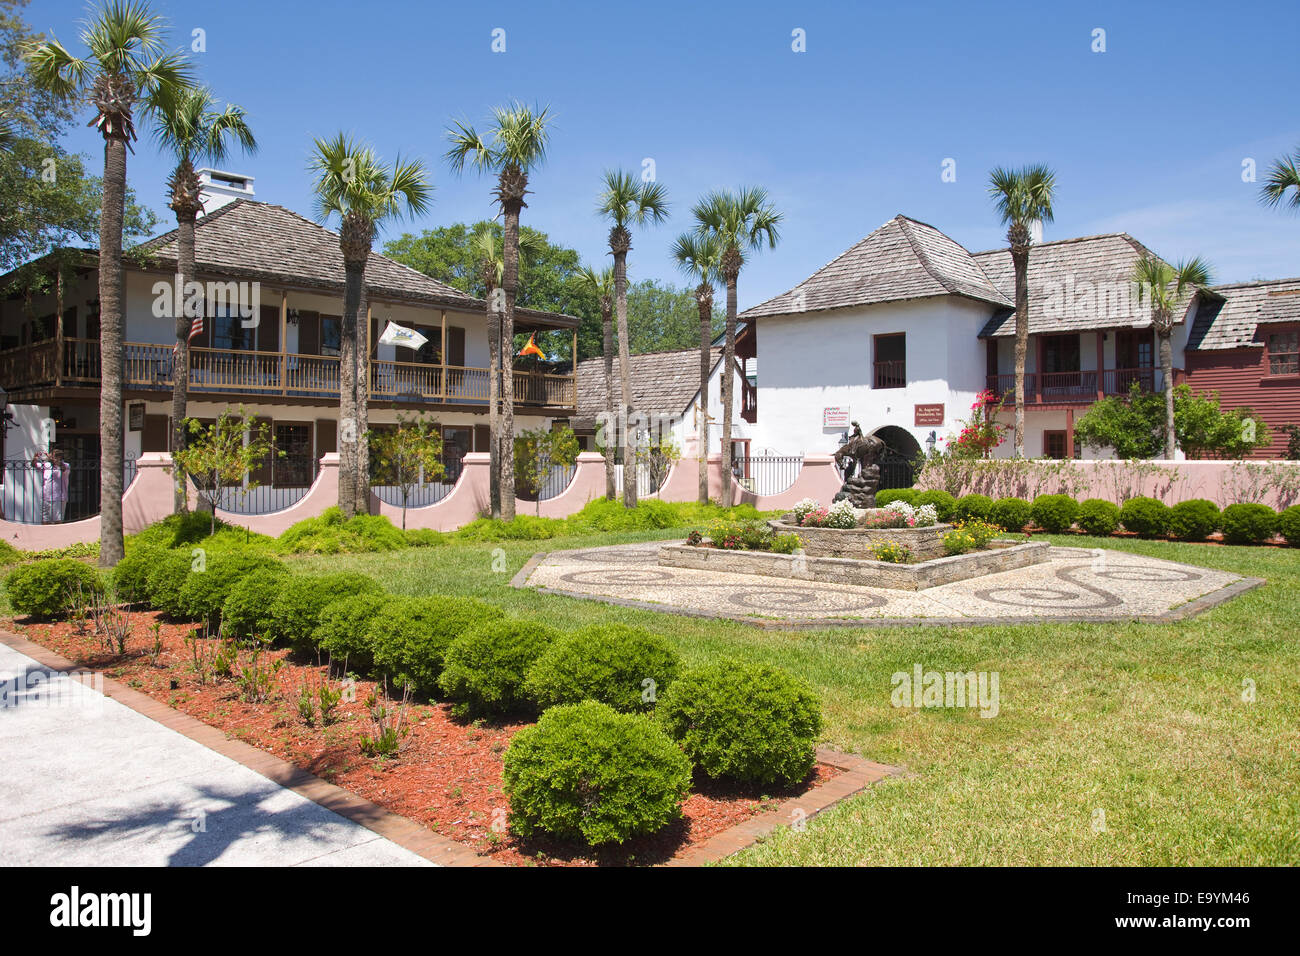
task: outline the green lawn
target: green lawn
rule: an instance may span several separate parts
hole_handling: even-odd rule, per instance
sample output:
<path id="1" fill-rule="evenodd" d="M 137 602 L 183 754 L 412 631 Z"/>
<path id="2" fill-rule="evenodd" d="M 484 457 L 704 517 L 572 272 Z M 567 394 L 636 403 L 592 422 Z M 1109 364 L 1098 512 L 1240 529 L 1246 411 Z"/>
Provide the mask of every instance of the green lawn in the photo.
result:
<path id="1" fill-rule="evenodd" d="M 1112 539 L 1048 538 L 1059 543 L 1130 551 L 1268 579 L 1266 585 L 1195 619 L 1173 624 L 1080 624 L 768 631 L 741 624 L 670 615 L 512 589 L 508 581 L 535 551 L 682 536 L 680 532 L 642 532 L 490 545 L 455 544 L 383 554 L 296 558 L 291 562 L 303 571 L 360 569 L 401 594 L 448 593 L 475 596 L 565 629 L 612 619 L 653 629 L 672 640 L 688 663 L 728 655 L 774 663 L 807 678 L 823 695 L 828 743 L 907 770 L 810 822 L 803 832 L 785 830 L 727 862 L 738 865 L 981 864 L 1300 864 L 1300 550 L 1222 547 Z M 938 671 L 998 671 L 1001 713 L 983 720 L 975 710 L 898 710 L 890 705 L 891 675 L 918 665 Z M 1256 702 L 1243 702 L 1243 679 L 1255 682 Z M 1104 811 L 1105 830 L 1093 832 L 1097 810 Z"/>
<path id="2" fill-rule="evenodd" d="M 823 694 L 828 743 L 907 770 L 811 822 L 803 832 L 787 830 L 733 859 L 737 865 L 972 864 L 1282 864 L 1300 860 L 1300 551 L 1059 537 L 1056 543 L 1110 547 L 1268 579 L 1267 585 L 1193 620 L 1172 624 L 1059 624 L 996 627 L 852 628 L 785 631 L 629 609 L 509 588 L 509 579 L 535 551 L 673 537 L 661 532 L 501 544 L 505 570 L 494 570 L 494 545 L 457 545 L 389 554 L 299 559 L 304 570 L 357 569 L 372 574 L 398 594 L 449 593 L 475 596 L 564 628 L 613 619 L 654 629 L 674 641 L 688 662 L 729 655 L 770 662 L 804 676 Z M 920 663 L 927 669 L 999 672 L 1001 707 L 997 717 L 982 720 L 974 710 L 898 710 L 890 705 L 891 675 Z M 1255 683 L 1256 702 L 1242 702 L 1244 678 Z M 1104 811 L 1105 831 L 1093 832 L 1098 809 Z"/>

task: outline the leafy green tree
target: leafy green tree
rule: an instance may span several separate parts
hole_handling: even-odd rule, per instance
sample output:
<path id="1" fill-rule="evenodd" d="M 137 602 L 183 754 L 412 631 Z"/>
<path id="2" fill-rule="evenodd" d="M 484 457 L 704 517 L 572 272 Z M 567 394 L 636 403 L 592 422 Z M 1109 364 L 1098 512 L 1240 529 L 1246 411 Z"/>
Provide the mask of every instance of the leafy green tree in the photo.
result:
<path id="1" fill-rule="evenodd" d="M 434 480 L 444 475 L 444 465 L 442 458 L 443 444 L 438 424 L 426 419 L 422 412 L 415 417 L 398 412 L 396 428 L 369 433 L 369 440 L 374 461 L 374 483 L 397 486 L 402 494 L 402 527 L 405 531 L 409 496 L 420 483 Z"/>
<path id="2" fill-rule="evenodd" d="M 726 287 L 726 317 L 722 385 L 723 421 L 722 475 L 731 475 L 735 376 L 731 371 L 735 362 L 735 350 L 738 278 L 748 253 L 775 248 L 779 238 L 778 229 L 783 217 L 770 202 L 767 190 L 757 187 L 743 187 L 737 192 L 721 191 L 708 194 L 693 209 L 698 234 L 715 237 L 721 249 L 719 272 Z M 732 503 L 732 482 L 723 480 L 721 505 L 729 508 Z"/>
<path id="3" fill-rule="evenodd" d="M 1024 453 L 1025 405 L 1025 371 L 1028 347 L 1029 325 L 1029 303 L 1027 273 L 1032 236 L 1031 227 L 1034 222 L 1053 222 L 1052 204 L 1055 187 L 1055 174 L 1048 166 L 1039 164 L 1015 169 L 1000 167 L 991 170 L 988 189 L 1002 223 L 1008 227 L 1007 238 L 1013 263 L 1015 292 L 1015 409 L 1014 454 L 1022 457 Z"/>
<path id="4" fill-rule="evenodd" d="M 46 39 L 33 46 L 27 55 L 34 84 L 54 97 L 70 103 L 89 102 L 93 111 L 92 124 L 104 138 L 105 150 L 99 242 L 99 282 L 101 374 L 100 403 L 101 461 L 101 566 L 112 567 L 124 556 L 121 498 L 123 489 L 122 356 L 124 276 L 122 262 L 128 148 L 136 138 L 134 112 L 139 104 L 147 115 L 162 94 L 190 83 L 190 69 L 180 54 L 164 52 L 165 23 L 146 3 L 135 0 L 112 0 L 91 13 L 79 36 L 88 53 L 83 58 L 72 55 L 58 40 Z"/>
<path id="5" fill-rule="evenodd" d="M 368 508 L 368 448 L 360 438 L 367 431 L 368 378 L 362 358 L 368 353 L 364 323 L 359 322 L 365 291 L 365 270 L 379 226 L 386 221 L 425 212 L 431 203 L 432 189 L 427 168 L 421 161 L 397 158 L 391 166 L 380 161 L 372 148 L 340 132 L 331 138 L 316 138 L 308 166 L 312 173 L 317 215 L 323 221 L 340 218 L 340 243 L 345 269 L 344 307 L 340 335 L 340 428 L 339 507 L 347 519 Z"/>
<path id="6" fill-rule="evenodd" d="M 193 476 L 200 500 L 211 514 L 211 533 L 215 533 L 215 512 L 223 488 L 236 487 L 242 496 L 260 484 L 251 475 L 273 452 L 269 423 L 264 421 L 247 424 L 250 420 L 249 412 L 243 405 L 235 409 L 227 407 L 212 425 L 205 426 L 196 419 L 187 419 L 185 423 L 188 436 L 185 446 L 174 452 L 173 458 L 186 474 Z M 284 451 L 274 452 L 283 458 Z"/>
<path id="7" fill-rule="evenodd" d="M 575 463 L 579 450 L 577 439 L 572 429 L 567 426 L 551 429 L 544 427 L 524 431 L 515 437 L 515 486 L 527 496 L 536 496 L 537 513 L 540 517 L 540 490 L 554 467 L 569 467 Z"/>
<path id="8" fill-rule="evenodd" d="M 714 286 L 720 275 L 721 247 L 717 236 L 712 234 L 684 233 L 676 241 L 673 248 L 673 256 L 680 269 L 697 282 L 693 295 L 697 306 L 700 355 L 699 359 L 698 456 L 698 499 L 701 504 L 708 504 L 708 486 L 709 382 L 712 364 L 712 343 L 715 337 L 713 311 Z"/>
<path id="9" fill-rule="evenodd" d="M 1075 422 L 1076 443 L 1092 449 L 1112 448 L 1119 459 L 1154 459 L 1167 452 L 1165 395 L 1146 391 L 1135 382 L 1126 396 L 1109 396 L 1096 403 Z M 1214 457 L 1239 458 L 1271 443 L 1270 429 L 1248 406 L 1222 410 L 1219 392 L 1196 393 L 1185 383 L 1173 389 L 1176 444 L 1190 457 Z"/>
<path id="10" fill-rule="evenodd" d="M 628 312 L 629 350 L 633 355 L 699 347 L 701 326 L 697 290 L 653 279 L 645 279 L 628 284 Z M 708 322 L 710 342 L 725 330 L 725 318 L 720 312 L 714 313 L 711 301 Z"/>
<path id="11" fill-rule="evenodd" d="M 508 106 L 494 109 L 492 123 L 484 135 L 465 122 L 457 122 L 448 133 L 452 145 L 445 156 L 454 171 L 461 172 L 468 165 L 481 173 L 495 174 L 498 182 L 494 194 L 503 216 L 503 265 L 501 286 L 504 296 L 501 340 L 507 343 L 514 342 L 514 317 L 519 284 L 519 217 L 525 202 L 530 172 L 544 161 L 549 141 L 549 109 L 536 110 L 516 101 Z M 507 483 L 502 477 L 514 474 L 514 376 L 506 373 L 503 378 L 502 413 L 498 480 L 503 490 Z M 515 513 L 514 496 L 502 494 L 502 519 L 512 521 Z"/>
<path id="12" fill-rule="evenodd" d="M 635 507 L 637 503 L 636 468 L 628 466 L 634 461 L 631 443 L 633 438 L 629 420 L 634 411 L 632 405 L 630 352 L 628 334 L 627 255 L 631 247 L 631 225 L 658 224 L 667 218 L 668 203 L 666 189 L 658 182 L 638 181 L 629 171 L 605 171 L 596 212 L 610 222 L 609 245 L 613 257 L 614 301 L 620 362 L 621 412 L 620 416 L 624 467 L 624 503 L 626 507 Z"/>
<path id="13" fill-rule="evenodd" d="M 196 278 L 195 250 L 195 222 L 202 210 L 201 182 L 195 168 L 196 160 L 221 165 L 236 144 L 249 153 L 255 153 L 257 144 L 242 108 L 229 103 L 218 109 L 218 102 L 212 91 L 201 85 L 164 89 L 154 113 L 156 139 L 163 150 L 176 158 L 176 165 L 168 180 L 169 204 L 177 218 L 177 280 L 181 286 L 176 301 L 188 301 L 187 291 Z M 181 448 L 185 438 L 184 422 L 187 415 L 190 317 L 181 309 L 175 317 L 175 358 L 173 364 L 173 448 Z M 188 509 L 184 470 L 175 468 L 174 512 L 181 513 Z"/>
<path id="14" fill-rule="evenodd" d="M 1131 279 L 1137 286 L 1139 304 L 1145 301 L 1149 302 L 1152 324 L 1157 337 L 1166 411 L 1164 458 L 1173 459 L 1176 453 L 1175 402 L 1174 397 L 1172 332 L 1175 321 L 1175 310 L 1186 306 L 1186 298 L 1198 287 L 1209 285 L 1212 281 L 1210 268 L 1204 260 L 1195 258 L 1171 265 L 1150 254 L 1145 254 L 1134 263 Z"/>

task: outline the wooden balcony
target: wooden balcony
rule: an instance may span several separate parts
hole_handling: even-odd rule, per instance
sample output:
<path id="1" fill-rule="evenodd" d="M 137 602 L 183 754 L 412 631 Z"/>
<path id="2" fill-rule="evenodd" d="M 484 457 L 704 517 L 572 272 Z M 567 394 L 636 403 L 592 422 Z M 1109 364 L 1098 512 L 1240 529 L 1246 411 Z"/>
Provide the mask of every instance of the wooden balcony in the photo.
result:
<path id="1" fill-rule="evenodd" d="M 189 389 L 192 394 L 216 394 L 249 397 L 270 396 L 337 399 L 340 386 L 340 361 L 334 356 L 192 348 L 189 353 Z M 483 404 L 488 400 L 489 373 L 488 369 L 413 363 L 375 361 L 370 363 L 369 380 L 371 399 L 385 401 Z M 100 348 L 97 340 L 63 339 L 63 362 L 56 361 L 59 344 L 54 339 L 0 352 L 0 386 L 11 392 L 48 387 L 97 387 L 100 382 Z M 130 390 L 171 390 L 174 358 L 171 345 L 127 342 L 123 347 L 123 387 Z M 530 371 L 514 371 L 516 405 L 566 408 L 576 407 L 576 376 Z"/>
<path id="2" fill-rule="evenodd" d="M 1049 373 L 1025 373 L 1025 405 L 1086 405 L 1109 396 L 1128 394 L 1134 384 L 1147 393 L 1163 389 L 1163 376 L 1159 369 L 1140 368 L 1136 369 L 1112 369 Z M 986 387 L 997 397 L 1005 396 L 1008 403 L 1013 403 L 1015 395 L 1015 374 L 988 375 Z"/>

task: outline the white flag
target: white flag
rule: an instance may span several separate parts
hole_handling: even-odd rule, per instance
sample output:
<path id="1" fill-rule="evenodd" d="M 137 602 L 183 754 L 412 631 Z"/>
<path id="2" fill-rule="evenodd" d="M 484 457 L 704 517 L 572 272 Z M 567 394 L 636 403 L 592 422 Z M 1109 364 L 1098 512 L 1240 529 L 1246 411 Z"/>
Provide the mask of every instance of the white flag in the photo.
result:
<path id="1" fill-rule="evenodd" d="M 390 320 L 378 340 L 379 344 L 403 346 L 413 349 L 418 349 L 427 343 L 427 338 L 416 331 L 399 325 Z"/>

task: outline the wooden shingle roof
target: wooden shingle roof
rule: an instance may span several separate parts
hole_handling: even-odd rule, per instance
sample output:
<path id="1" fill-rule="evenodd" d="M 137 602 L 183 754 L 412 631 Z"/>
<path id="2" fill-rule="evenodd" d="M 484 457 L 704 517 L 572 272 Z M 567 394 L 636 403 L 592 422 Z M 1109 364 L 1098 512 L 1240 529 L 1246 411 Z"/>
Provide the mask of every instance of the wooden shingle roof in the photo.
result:
<path id="1" fill-rule="evenodd" d="M 1150 250 L 1127 234 L 1116 233 L 1039 243 L 1032 247 L 1029 258 L 1029 332 L 1033 334 L 1131 326 L 1138 327 L 1150 325 L 1149 301 L 1138 302 L 1130 279 L 1135 262 Z M 1014 300 L 1014 272 L 1009 248 L 974 253 L 974 258 L 994 285 Z M 1014 307 L 998 311 L 980 332 L 981 337 L 1014 336 Z"/>
<path id="2" fill-rule="evenodd" d="M 1259 334 L 1259 326 L 1275 323 L 1300 323 L 1300 277 L 1215 286 L 1208 290 L 1210 295 L 1201 297 L 1193 316 L 1187 349 L 1200 351 L 1260 347 L 1265 343 Z"/>
<path id="3" fill-rule="evenodd" d="M 962 296 L 1003 308 L 1014 306 L 1006 293 L 993 285 L 974 259 L 962 246 L 932 226 L 898 214 L 794 288 L 745 311 L 740 318 L 750 320 L 767 316 L 793 314 L 947 295 Z"/>
<path id="4" fill-rule="evenodd" d="M 698 393 L 700 373 L 700 349 L 686 349 L 632 355 L 630 359 L 633 408 L 644 415 L 677 417 L 682 415 Z M 579 362 L 577 375 L 578 391 L 576 416 L 573 421 L 574 428 L 589 429 L 594 427 L 599 414 L 604 411 L 606 399 L 604 357 L 599 356 Z M 613 361 L 615 402 L 620 403 L 620 362 L 616 355 Z M 716 371 L 723 352 L 722 348 L 712 348 L 710 372 Z"/>
<path id="5" fill-rule="evenodd" d="M 196 266 L 201 275 L 286 284 L 342 295 L 344 284 L 344 267 L 338 234 L 282 206 L 245 199 L 237 199 L 197 220 L 195 232 Z M 484 301 L 373 251 L 366 266 L 366 284 L 369 296 L 474 312 L 486 309 Z M 141 245 L 151 266 L 174 264 L 177 254 L 178 230 L 173 230 Z M 517 316 L 542 320 L 549 326 L 575 327 L 579 321 L 569 316 L 519 308 Z"/>

